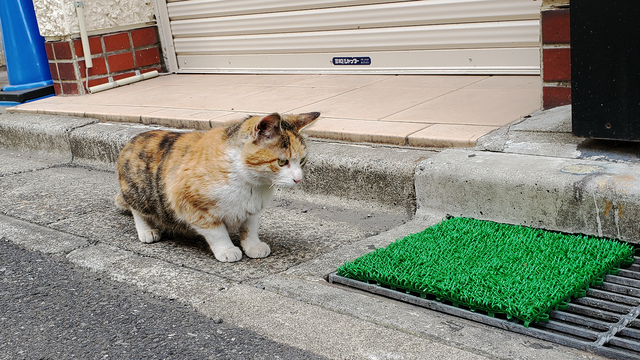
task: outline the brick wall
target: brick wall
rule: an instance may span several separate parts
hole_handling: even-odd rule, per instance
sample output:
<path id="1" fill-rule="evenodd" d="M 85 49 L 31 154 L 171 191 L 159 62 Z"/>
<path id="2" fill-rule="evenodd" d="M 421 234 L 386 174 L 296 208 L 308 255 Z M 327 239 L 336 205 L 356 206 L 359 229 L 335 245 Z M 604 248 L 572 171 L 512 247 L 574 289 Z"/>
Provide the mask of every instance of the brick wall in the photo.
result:
<path id="1" fill-rule="evenodd" d="M 89 37 L 89 44 L 93 66 L 87 70 L 85 63 L 85 57 L 80 39 L 64 41 L 46 41 L 45 46 L 52 76 L 56 95 L 76 95 L 88 93 L 87 80 L 88 74 L 88 87 L 94 86 L 132 76 L 136 74 L 136 70 L 143 73 L 155 70 L 162 72 L 164 68 L 156 26 Z"/>
<path id="2" fill-rule="evenodd" d="M 564 7 L 543 9 L 541 13 L 542 39 L 542 65 L 543 95 L 543 108 L 547 109 L 563 105 L 571 104 L 571 60 L 570 37 L 570 8 Z"/>

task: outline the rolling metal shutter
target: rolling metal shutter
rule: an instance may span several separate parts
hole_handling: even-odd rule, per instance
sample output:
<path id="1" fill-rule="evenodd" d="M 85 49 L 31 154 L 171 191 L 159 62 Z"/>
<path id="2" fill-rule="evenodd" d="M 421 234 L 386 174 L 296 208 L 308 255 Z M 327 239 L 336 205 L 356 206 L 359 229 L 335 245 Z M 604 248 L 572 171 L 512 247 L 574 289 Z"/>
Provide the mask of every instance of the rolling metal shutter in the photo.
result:
<path id="1" fill-rule="evenodd" d="M 540 74 L 539 35 L 540 0 L 425 0 L 421 1 L 361 0 L 168 0 L 167 9 L 175 51 L 180 72 L 253 73 L 372 73 L 395 74 Z"/>

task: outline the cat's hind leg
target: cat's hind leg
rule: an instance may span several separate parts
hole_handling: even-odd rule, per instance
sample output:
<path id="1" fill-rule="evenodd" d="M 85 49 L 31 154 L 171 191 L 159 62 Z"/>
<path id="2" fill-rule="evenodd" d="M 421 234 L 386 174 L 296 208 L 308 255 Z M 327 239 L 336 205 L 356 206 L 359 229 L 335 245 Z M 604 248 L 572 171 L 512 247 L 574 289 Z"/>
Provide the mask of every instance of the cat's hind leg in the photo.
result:
<path id="1" fill-rule="evenodd" d="M 246 255 L 251 258 L 262 258 L 267 257 L 270 253 L 270 249 L 269 245 L 259 240 L 258 236 L 259 222 L 259 214 L 250 215 L 247 219 L 241 226 L 239 230 L 241 242 L 241 245 Z"/>
<path id="2" fill-rule="evenodd" d="M 232 262 L 239 261 L 242 257 L 242 252 L 238 247 L 234 246 L 229 236 L 227 228 L 224 224 L 220 224 L 220 225 L 206 229 L 197 227 L 194 226 L 194 229 L 205 238 L 216 258 L 218 260 L 222 262 Z"/>
<path id="3" fill-rule="evenodd" d="M 135 210 L 131 209 L 134 219 L 136 230 L 138 234 L 139 240 L 145 243 L 151 243 L 159 241 L 161 238 L 161 234 L 159 230 L 154 228 L 150 225 L 148 220 L 142 214 Z"/>
<path id="4" fill-rule="evenodd" d="M 131 210 L 129 205 L 126 202 L 121 192 L 118 192 L 118 193 L 115 198 L 115 203 L 117 210 L 123 214 L 131 214 Z"/>

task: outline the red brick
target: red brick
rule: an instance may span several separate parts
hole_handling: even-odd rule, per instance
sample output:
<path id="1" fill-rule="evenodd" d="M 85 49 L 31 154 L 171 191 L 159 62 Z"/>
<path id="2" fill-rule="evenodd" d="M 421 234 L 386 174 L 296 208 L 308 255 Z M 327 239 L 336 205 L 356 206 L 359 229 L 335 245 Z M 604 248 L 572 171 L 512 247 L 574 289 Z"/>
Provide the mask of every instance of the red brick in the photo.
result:
<path id="1" fill-rule="evenodd" d="M 93 87 L 102 84 L 107 83 L 109 82 L 108 77 L 109 76 L 104 76 L 106 77 L 102 77 L 93 79 L 89 79 L 88 83 L 89 87 Z"/>
<path id="2" fill-rule="evenodd" d="M 145 46 L 152 45 L 157 43 L 156 28 L 154 25 L 153 27 L 149 27 L 141 29 L 131 30 L 131 36 L 132 42 L 134 47 L 140 47 Z"/>
<path id="3" fill-rule="evenodd" d="M 70 42 L 64 41 L 58 41 L 52 43 L 56 59 L 72 59 L 72 55 L 70 47 Z"/>
<path id="4" fill-rule="evenodd" d="M 55 82 L 53 83 L 55 95 L 61 95 L 62 93 L 62 89 L 60 83 L 61 82 Z"/>
<path id="5" fill-rule="evenodd" d="M 553 49 L 543 49 L 543 81 L 571 81 L 571 55 L 570 48 L 555 48 Z"/>
<path id="6" fill-rule="evenodd" d="M 131 77 L 137 74 L 134 73 L 136 72 L 129 72 L 125 73 L 113 76 L 113 80 L 115 81 L 126 78 Z"/>
<path id="7" fill-rule="evenodd" d="M 99 54 L 104 52 L 103 49 L 101 38 L 100 36 L 89 37 L 89 42 L 90 50 L 93 56 L 94 55 Z"/>
<path id="8" fill-rule="evenodd" d="M 62 93 L 65 95 L 75 95 L 79 94 L 78 83 L 76 82 L 63 82 L 61 83 L 62 87 Z"/>
<path id="9" fill-rule="evenodd" d="M 77 57 L 82 57 L 84 56 L 83 51 L 81 40 L 82 39 L 76 39 L 73 41 L 74 45 L 75 53 Z"/>
<path id="10" fill-rule="evenodd" d="M 542 38 L 542 44 L 555 44 L 570 43 L 570 9 L 555 9 L 553 10 L 542 11 L 541 16 Z"/>
<path id="11" fill-rule="evenodd" d="M 88 38 L 90 51 L 92 55 L 101 54 L 102 52 L 102 46 L 101 41 L 99 36 L 97 36 Z M 75 39 L 74 44 L 77 57 L 84 57 L 83 49 L 81 39 Z"/>
<path id="12" fill-rule="evenodd" d="M 124 53 L 112 55 L 107 56 L 107 61 L 109 69 L 111 73 L 133 69 L 134 65 L 133 56 L 131 52 Z"/>
<path id="13" fill-rule="evenodd" d="M 60 80 L 56 63 L 50 62 L 52 63 L 49 63 L 50 73 L 51 71 L 52 80 Z"/>
<path id="14" fill-rule="evenodd" d="M 96 58 L 92 58 L 92 64 L 93 66 L 89 69 L 88 73 L 89 77 L 97 75 L 106 75 L 107 73 L 106 62 L 104 57 L 98 57 Z M 86 77 L 87 73 L 86 74 L 85 61 L 83 60 L 78 62 L 79 69 L 82 77 Z"/>
<path id="15" fill-rule="evenodd" d="M 152 48 L 136 51 L 135 52 L 136 63 L 137 67 L 142 67 L 159 63 L 160 61 L 158 49 L 156 46 Z"/>
<path id="16" fill-rule="evenodd" d="M 51 42 L 45 42 L 45 49 L 47 56 L 48 60 L 55 60 L 54 54 L 53 51 L 53 47 Z"/>
<path id="17" fill-rule="evenodd" d="M 548 109 L 559 106 L 571 104 L 571 87 L 548 87 L 544 86 L 543 89 L 543 108 Z"/>
<path id="18" fill-rule="evenodd" d="M 111 35 L 107 35 L 103 36 L 104 43 L 106 52 L 116 51 L 126 49 L 130 49 L 131 47 L 128 33 L 119 33 Z"/>
<path id="19" fill-rule="evenodd" d="M 61 63 L 61 62 L 57 64 L 58 68 L 58 71 L 60 80 L 77 80 L 74 63 L 70 62 L 66 63 Z"/>

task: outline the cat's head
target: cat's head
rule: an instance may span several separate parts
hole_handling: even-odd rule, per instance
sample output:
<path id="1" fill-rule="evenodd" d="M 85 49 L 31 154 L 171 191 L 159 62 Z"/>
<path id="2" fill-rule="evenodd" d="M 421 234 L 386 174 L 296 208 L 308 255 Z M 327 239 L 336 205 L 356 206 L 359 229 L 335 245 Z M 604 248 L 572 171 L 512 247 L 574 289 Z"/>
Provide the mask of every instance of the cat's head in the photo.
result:
<path id="1" fill-rule="evenodd" d="M 304 137 L 298 131 L 310 124 L 320 116 L 319 112 L 299 114 L 272 114 L 262 117 L 250 117 L 243 122 L 241 126 L 247 136 L 242 147 L 241 159 L 247 172 L 258 181 L 281 187 L 290 187 L 295 185 L 303 179 L 303 168 L 307 159 L 307 149 Z"/>

